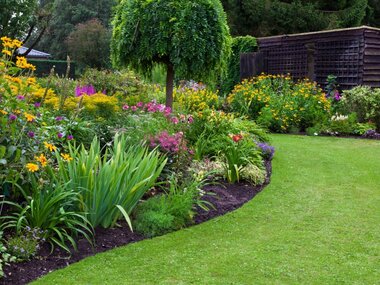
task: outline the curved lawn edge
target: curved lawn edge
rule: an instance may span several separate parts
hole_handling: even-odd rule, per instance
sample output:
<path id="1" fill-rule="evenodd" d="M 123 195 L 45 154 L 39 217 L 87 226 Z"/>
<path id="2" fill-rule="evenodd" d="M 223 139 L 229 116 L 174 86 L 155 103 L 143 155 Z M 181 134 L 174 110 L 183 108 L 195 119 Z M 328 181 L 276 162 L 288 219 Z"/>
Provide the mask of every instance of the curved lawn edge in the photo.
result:
<path id="1" fill-rule="evenodd" d="M 136 243 L 94 256 L 47 275 L 32 284 L 241 284 L 334 284 L 338 283 L 361 284 L 376 284 L 380 275 L 380 243 L 380 230 L 378 226 L 380 190 L 380 141 L 275 135 L 273 141 L 277 150 L 273 165 L 273 174 L 271 184 L 255 198 L 236 211 L 202 224 L 160 237 Z"/>

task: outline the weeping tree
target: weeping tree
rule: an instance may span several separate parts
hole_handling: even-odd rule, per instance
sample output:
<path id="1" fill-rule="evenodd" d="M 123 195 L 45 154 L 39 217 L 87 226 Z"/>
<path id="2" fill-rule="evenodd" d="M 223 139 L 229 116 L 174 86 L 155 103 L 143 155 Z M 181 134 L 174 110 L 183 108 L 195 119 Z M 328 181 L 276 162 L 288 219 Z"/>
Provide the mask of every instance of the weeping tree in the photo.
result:
<path id="1" fill-rule="evenodd" d="M 111 43 L 111 58 L 115 67 L 124 67 L 129 66 L 141 72 L 149 74 L 155 64 L 162 64 L 166 66 L 166 105 L 172 108 L 173 98 L 173 88 L 174 76 L 183 79 L 205 80 L 217 75 L 224 69 L 230 50 L 230 36 L 225 14 L 219 0 L 200 0 L 196 1 L 182 0 L 121 0 L 117 7 L 113 23 L 113 33 Z"/>

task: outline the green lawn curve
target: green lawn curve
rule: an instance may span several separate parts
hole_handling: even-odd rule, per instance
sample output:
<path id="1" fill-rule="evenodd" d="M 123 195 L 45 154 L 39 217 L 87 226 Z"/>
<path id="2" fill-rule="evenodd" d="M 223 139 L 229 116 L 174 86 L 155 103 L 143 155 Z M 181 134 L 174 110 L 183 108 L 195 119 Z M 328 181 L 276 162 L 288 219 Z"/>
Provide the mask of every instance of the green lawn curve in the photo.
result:
<path id="1" fill-rule="evenodd" d="M 94 256 L 47 275 L 33 284 L 380 284 L 380 141 L 282 135 L 272 135 L 272 142 L 276 149 L 271 184 L 251 201 L 236 211 L 202 224 L 160 237 L 136 243 Z"/>

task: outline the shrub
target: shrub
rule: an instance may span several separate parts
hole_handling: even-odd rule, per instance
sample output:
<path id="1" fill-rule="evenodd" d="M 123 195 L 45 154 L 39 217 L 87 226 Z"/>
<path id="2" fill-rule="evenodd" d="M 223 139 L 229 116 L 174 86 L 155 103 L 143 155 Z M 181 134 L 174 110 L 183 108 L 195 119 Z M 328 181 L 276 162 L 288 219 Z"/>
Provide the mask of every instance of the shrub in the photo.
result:
<path id="1" fill-rule="evenodd" d="M 240 84 L 236 85 L 234 89 L 228 97 L 227 101 L 232 111 L 236 112 L 242 115 L 248 115 L 251 119 L 256 120 L 273 131 L 280 132 L 287 132 L 292 128 L 296 128 L 303 130 L 318 123 L 327 121 L 330 110 L 330 101 L 326 99 L 325 95 L 319 87 L 314 83 L 310 82 L 306 79 L 294 83 L 289 76 L 277 75 L 261 75 L 249 80 L 245 80 Z"/>
<path id="2" fill-rule="evenodd" d="M 194 205 L 202 206 L 202 208 L 207 209 L 206 204 L 199 199 L 204 194 L 201 189 L 201 188 L 204 183 L 203 176 L 201 179 L 197 180 L 193 178 L 179 182 L 177 178 L 171 177 L 169 184 L 169 189 L 166 195 L 161 195 L 153 197 L 142 203 L 136 208 L 134 224 L 137 231 L 149 237 L 161 235 L 184 227 L 192 222 L 194 214 Z"/>
<path id="3" fill-rule="evenodd" d="M 368 86 L 359 86 L 349 90 L 344 90 L 341 102 L 345 111 L 348 113 L 356 112 L 359 123 L 365 123 L 371 121 L 375 123 L 378 130 L 380 130 L 380 88 L 376 88 L 372 89 Z"/>
<path id="4" fill-rule="evenodd" d="M 216 156 L 226 147 L 226 137 L 230 134 L 243 132 L 253 140 L 262 141 L 267 141 L 268 137 L 265 131 L 254 122 L 252 121 L 237 118 L 232 114 L 228 114 L 221 111 L 205 110 L 205 111 L 194 114 L 193 122 L 185 133 L 185 136 L 194 148 L 195 152 L 195 157 L 198 161 L 207 156 L 209 157 Z"/>
<path id="5" fill-rule="evenodd" d="M 234 86 L 240 82 L 240 55 L 243 53 L 253 52 L 257 50 L 257 42 L 255 38 L 251 36 L 243 36 L 237 37 L 232 38 L 231 49 L 231 53 L 228 60 L 227 65 L 227 69 L 221 83 L 221 91 L 222 95 L 227 95 L 233 90 Z"/>
<path id="6" fill-rule="evenodd" d="M 49 96 L 55 96 L 54 91 L 42 87 L 37 83 L 35 78 L 28 75 L 29 70 L 33 70 L 33 66 L 28 63 L 25 58 L 18 57 L 16 64 L 10 61 L 13 50 L 3 49 L 4 54 L 0 61 L 0 87 L 1 93 L 0 126 L 1 130 L 0 139 L 0 175 L 1 193 L 9 196 L 12 191 L 17 195 L 19 190 L 15 186 L 16 183 L 23 184 L 25 189 L 30 181 L 27 180 L 26 171 L 26 166 L 34 157 L 38 153 L 45 149 L 44 143 L 48 143 L 60 148 L 64 148 L 68 140 L 72 139 L 72 131 L 79 122 L 75 119 L 69 119 L 58 113 L 51 112 L 44 107 L 43 101 Z M 16 73 L 25 76 L 15 76 Z"/>
<path id="7" fill-rule="evenodd" d="M 185 86 L 175 89 L 173 94 L 174 96 L 174 102 L 176 102 L 181 110 L 186 113 L 196 112 L 205 110 L 205 109 L 217 107 L 218 103 L 218 94 L 208 89 L 204 85 L 200 84 L 193 84 L 190 86 Z"/>
<path id="8" fill-rule="evenodd" d="M 263 184 L 265 182 L 266 174 L 266 170 L 255 165 L 251 163 L 249 163 L 241 169 L 240 174 L 241 179 L 246 181 L 250 183 L 250 184 L 254 186 Z"/>

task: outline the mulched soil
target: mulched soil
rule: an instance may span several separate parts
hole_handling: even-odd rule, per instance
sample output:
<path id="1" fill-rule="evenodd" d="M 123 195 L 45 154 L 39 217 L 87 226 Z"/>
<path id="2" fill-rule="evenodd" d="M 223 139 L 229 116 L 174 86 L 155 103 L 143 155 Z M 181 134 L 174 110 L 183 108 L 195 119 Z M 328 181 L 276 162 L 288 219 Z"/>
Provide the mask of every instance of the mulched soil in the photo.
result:
<path id="1" fill-rule="evenodd" d="M 110 229 L 97 228 L 95 231 L 96 240 L 96 244 L 93 248 L 86 240 L 82 239 L 77 242 L 78 251 L 73 251 L 70 257 L 63 249 L 57 248 L 50 254 L 50 246 L 47 244 L 42 245 L 37 258 L 30 261 L 19 263 L 14 263 L 4 268 L 5 277 L 0 280 L 0 284 L 10 284 L 15 285 L 28 283 L 54 270 L 59 269 L 85 258 L 111 249 L 117 247 L 145 239 L 145 237 L 139 234 L 131 232 L 126 224 L 121 223 L 121 227 Z M 197 209 L 197 214 L 194 219 L 194 224 L 198 224 L 239 208 L 245 203 L 250 200 L 270 182 L 271 172 L 271 162 L 266 162 L 266 166 L 268 174 L 264 185 L 254 187 L 243 183 L 231 184 L 224 182 L 218 184 L 205 186 L 205 190 L 216 195 L 205 195 L 203 199 L 212 203 L 215 206 L 208 211 Z"/>

